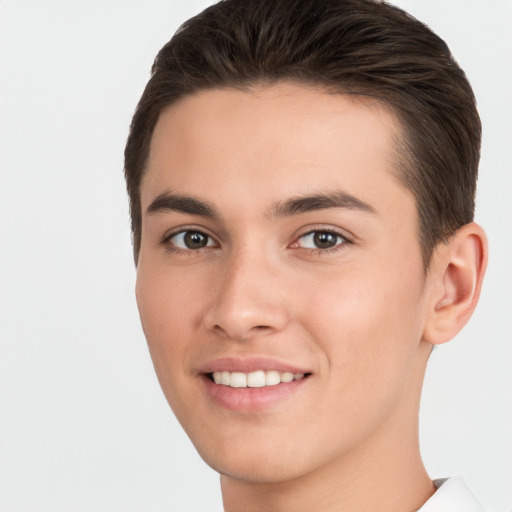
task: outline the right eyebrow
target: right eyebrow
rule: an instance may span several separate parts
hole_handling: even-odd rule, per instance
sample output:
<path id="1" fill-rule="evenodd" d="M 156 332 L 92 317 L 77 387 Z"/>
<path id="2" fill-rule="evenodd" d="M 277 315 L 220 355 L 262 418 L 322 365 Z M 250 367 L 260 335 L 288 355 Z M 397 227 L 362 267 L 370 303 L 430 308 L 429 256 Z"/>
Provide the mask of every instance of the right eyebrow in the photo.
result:
<path id="1" fill-rule="evenodd" d="M 152 214 L 171 211 L 194 215 L 205 217 L 218 220 L 220 216 L 215 207 L 208 203 L 192 197 L 165 192 L 156 197 L 151 203 L 146 210 L 147 214 Z"/>

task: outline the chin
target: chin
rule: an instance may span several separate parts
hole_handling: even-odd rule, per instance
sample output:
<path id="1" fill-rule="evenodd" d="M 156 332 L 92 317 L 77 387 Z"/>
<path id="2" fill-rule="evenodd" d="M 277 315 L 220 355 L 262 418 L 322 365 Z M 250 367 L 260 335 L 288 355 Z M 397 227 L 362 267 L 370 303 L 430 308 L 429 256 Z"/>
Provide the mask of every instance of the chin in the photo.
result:
<path id="1" fill-rule="evenodd" d="M 304 443 L 295 442 L 288 444 L 280 440 L 275 440 L 259 443 L 254 439 L 250 440 L 246 437 L 234 442 L 227 441 L 215 443 L 211 441 L 202 446 L 202 443 L 194 443 L 199 454 L 208 465 L 219 474 L 243 481 L 255 483 L 278 483 L 293 480 L 313 471 L 323 464 L 319 453 L 313 453 L 304 449 Z"/>
<path id="2" fill-rule="evenodd" d="M 231 458 L 214 459 L 202 458 L 210 467 L 220 474 L 234 479 L 252 483 L 271 484 L 279 483 L 289 481 L 299 477 L 303 474 L 299 467 L 294 465 L 291 469 L 289 461 L 284 460 L 282 464 L 275 464 L 275 461 L 261 460 L 248 460 L 240 456 L 235 456 L 233 461 Z"/>

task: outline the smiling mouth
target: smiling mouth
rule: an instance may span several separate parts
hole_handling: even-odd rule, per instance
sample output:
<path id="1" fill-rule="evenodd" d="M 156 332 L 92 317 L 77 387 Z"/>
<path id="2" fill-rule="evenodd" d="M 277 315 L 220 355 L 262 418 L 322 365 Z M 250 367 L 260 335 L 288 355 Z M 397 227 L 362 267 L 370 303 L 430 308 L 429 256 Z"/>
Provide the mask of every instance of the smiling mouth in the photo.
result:
<path id="1" fill-rule="evenodd" d="M 310 373 L 303 373 L 281 372 L 273 370 L 268 371 L 258 370 L 249 373 L 224 371 L 216 371 L 207 374 L 210 380 L 216 384 L 234 388 L 259 388 L 278 385 L 284 383 L 289 383 L 296 380 L 301 380 L 310 376 Z"/>

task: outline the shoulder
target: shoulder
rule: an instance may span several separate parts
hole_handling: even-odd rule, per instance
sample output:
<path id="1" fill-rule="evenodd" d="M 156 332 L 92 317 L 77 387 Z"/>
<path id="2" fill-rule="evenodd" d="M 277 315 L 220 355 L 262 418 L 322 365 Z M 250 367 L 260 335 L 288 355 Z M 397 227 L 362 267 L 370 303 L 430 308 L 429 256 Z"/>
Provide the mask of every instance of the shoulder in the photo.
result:
<path id="1" fill-rule="evenodd" d="M 451 478 L 435 480 L 434 485 L 438 488 L 435 493 L 418 512 L 487 512 L 467 486 L 461 476 L 457 476 Z"/>

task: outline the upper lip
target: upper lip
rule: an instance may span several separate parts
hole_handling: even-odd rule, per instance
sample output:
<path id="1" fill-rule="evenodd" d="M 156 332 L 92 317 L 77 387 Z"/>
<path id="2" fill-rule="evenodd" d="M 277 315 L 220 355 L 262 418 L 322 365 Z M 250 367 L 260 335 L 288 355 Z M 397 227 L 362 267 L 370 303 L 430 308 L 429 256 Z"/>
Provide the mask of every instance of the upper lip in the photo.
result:
<path id="1" fill-rule="evenodd" d="M 295 374 L 304 373 L 311 373 L 308 369 L 273 358 L 261 356 L 254 357 L 223 357 L 210 360 L 205 363 L 200 367 L 199 372 L 205 374 L 220 371 L 239 372 L 248 373 L 260 370 L 269 371 L 290 372 Z"/>

